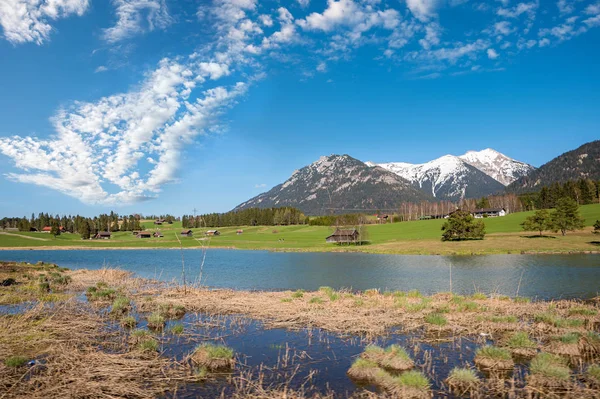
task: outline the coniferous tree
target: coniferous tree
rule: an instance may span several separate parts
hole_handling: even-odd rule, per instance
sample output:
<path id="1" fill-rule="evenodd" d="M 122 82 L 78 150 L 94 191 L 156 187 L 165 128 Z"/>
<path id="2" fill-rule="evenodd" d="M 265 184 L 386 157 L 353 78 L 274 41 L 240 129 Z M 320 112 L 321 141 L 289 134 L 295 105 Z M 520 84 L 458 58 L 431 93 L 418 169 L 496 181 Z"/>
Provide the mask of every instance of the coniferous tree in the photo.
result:
<path id="1" fill-rule="evenodd" d="M 593 233 L 596 234 L 600 234 L 600 220 L 596 220 L 596 221 L 593 227 L 594 227 Z"/>

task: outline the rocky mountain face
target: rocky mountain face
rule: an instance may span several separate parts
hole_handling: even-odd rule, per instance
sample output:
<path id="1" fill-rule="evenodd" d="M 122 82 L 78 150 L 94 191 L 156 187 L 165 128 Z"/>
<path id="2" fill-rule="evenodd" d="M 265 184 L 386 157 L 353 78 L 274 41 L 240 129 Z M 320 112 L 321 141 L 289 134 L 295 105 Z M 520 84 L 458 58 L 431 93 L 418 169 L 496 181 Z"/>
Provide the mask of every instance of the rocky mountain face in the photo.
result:
<path id="1" fill-rule="evenodd" d="M 463 155 L 459 156 L 460 159 L 491 177 L 505 186 L 509 185 L 516 180 L 527 175 L 536 169 L 534 166 L 518 161 L 507 156 L 492 149 L 488 148 L 481 151 L 469 151 Z"/>
<path id="2" fill-rule="evenodd" d="M 310 215 L 320 215 L 333 213 L 344 213 L 365 210 L 374 212 L 379 209 L 396 209 L 401 202 L 409 202 L 430 201 L 434 199 L 429 193 L 418 189 L 410 182 L 396 174 L 379 167 L 372 167 L 358 160 L 347 155 L 332 155 L 322 157 L 317 161 L 294 172 L 291 177 L 282 184 L 276 186 L 269 191 L 261 194 L 237 206 L 234 210 L 256 207 L 263 208 L 269 207 L 292 206 L 297 208 Z"/>
<path id="3" fill-rule="evenodd" d="M 416 187 L 429 193 L 438 200 L 448 200 L 455 201 L 465 198 L 473 198 L 485 196 L 503 191 L 504 187 L 501 183 L 456 156 L 447 155 L 423 164 L 412 164 L 397 162 L 379 164 L 378 166 L 397 174 L 409 181 Z"/>
<path id="4" fill-rule="evenodd" d="M 556 182 L 562 183 L 572 180 L 576 180 L 584 178 L 597 181 L 600 180 L 600 140 L 596 140 L 585 144 L 574 150 L 565 153 L 553 159 L 527 175 L 520 178 L 509 185 L 507 189 L 514 192 L 520 192 L 535 191 L 544 186 L 548 186 Z"/>

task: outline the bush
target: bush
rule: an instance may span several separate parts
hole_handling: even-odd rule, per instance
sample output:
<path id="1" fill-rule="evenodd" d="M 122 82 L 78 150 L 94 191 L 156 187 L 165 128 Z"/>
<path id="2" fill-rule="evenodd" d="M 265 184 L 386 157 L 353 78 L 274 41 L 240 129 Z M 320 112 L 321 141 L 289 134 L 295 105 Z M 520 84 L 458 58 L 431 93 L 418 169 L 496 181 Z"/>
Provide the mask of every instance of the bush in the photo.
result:
<path id="1" fill-rule="evenodd" d="M 450 215 L 441 228 L 443 232 L 442 237 L 442 241 L 457 241 L 471 239 L 483 239 L 485 235 L 485 226 L 482 220 L 476 220 L 469 212 L 461 210 L 457 210 Z"/>

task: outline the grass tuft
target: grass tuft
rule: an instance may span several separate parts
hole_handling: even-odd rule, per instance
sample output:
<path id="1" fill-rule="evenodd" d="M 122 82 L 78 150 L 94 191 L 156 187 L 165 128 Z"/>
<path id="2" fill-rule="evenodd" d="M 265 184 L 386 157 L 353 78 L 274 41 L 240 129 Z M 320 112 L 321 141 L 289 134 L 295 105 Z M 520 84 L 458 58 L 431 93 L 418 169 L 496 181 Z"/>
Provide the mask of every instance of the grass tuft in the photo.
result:
<path id="1" fill-rule="evenodd" d="M 425 318 L 425 320 L 427 323 L 439 326 L 444 326 L 448 323 L 446 318 L 441 314 L 437 313 L 430 313 L 432 314 L 428 314 Z"/>
<path id="2" fill-rule="evenodd" d="M 532 359 L 530 366 L 530 373 L 534 375 L 540 375 L 549 378 L 557 379 L 563 381 L 569 380 L 570 372 L 566 360 L 559 356 L 547 353 L 541 353 Z"/>
<path id="3" fill-rule="evenodd" d="M 7 367 L 10 367 L 15 368 L 23 366 L 27 363 L 28 359 L 27 357 L 21 356 L 15 355 L 17 356 L 11 356 L 7 358 L 6 358 L 4 362 Z"/>
<path id="4" fill-rule="evenodd" d="M 430 383 L 428 379 L 422 372 L 416 371 L 408 371 L 403 373 L 398 377 L 396 379 L 400 385 L 420 390 L 429 390 L 430 386 Z"/>
<path id="5" fill-rule="evenodd" d="M 537 344 L 529 338 L 528 334 L 524 332 L 515 332 L 510 338 L 507 343 L 507 347 L 515 349 L 522 348 L 536 348 Z"/>
<path id="6" fill-rule="evenodd" d="M 311 304 L 321 304 L 323 303 L 323 299 L 319 297 L 314 297 L 309 300 L 310 305 Z"/>
<path id="7" fill-rule="evenodd" d="M 120 322 L 121 326 L 125 328 L 134 328 L 137 324 L 137 320 L 132 316 L 127 316 L 123 318 L 122 318 Z"/>
<path id="8" fill-rule="evenodd" d="M 157 312 L 153 312 L 147 319 L 147 324 L 149 328 L 157 330 L 160 330 L 164 328 L 165 320 L 164 316 L 161 313 Z"/>
<path id="9" fill-rule="evenodd" d="M 476 356 L 489 359 L 496 360 L 512 360 L 510 352 L 505 349 L 487 345 L 489 346 L 480 347 L 476 352 Z"/>
<path id="10" fill-rule="evenodd" d="M 300 290 L 302 289 L 298 290 L 293 293 L 292 294 L 292 298 L 302 298 L 304 295 L 304 290 Z"/>
<path id="11" fill-rule="evenodd" d="M 175 325 L 171 326 L 169 330 L 172 334 L 179 335 L 183 334 L 184 330 L 184 328 L 183 324 L 177 323 L 179 324 L 173 324 Z"/>

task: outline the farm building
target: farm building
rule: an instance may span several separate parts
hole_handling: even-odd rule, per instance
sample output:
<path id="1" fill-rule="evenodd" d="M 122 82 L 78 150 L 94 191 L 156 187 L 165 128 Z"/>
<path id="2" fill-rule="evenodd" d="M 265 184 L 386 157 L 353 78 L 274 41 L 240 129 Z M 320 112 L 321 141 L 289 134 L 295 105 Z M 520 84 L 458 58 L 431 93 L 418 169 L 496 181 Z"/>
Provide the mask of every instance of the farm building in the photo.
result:
<path id="1" fill-rule="evenodd" d="M 505 209 L 503 208 L 484 208 L 482 209 L 477 209 L 472 212 L 472 214 L 475 218 L 494 217 L 501 217 L 506 215 L 507 213 Z"/>
<path id="2" fill-rule="evenodd" d="M 153 233 L 144 231 L 143 232 L 139 232 L 136 236 L 138 238 L 151 238 Z"/>
<path id="3" fill-rule="evenodd" d="M 217 236 L 221 234 L 218 230 L 208 230 L 205 234 L 205 235 L 210 236 Z"/>
<path id="4" fill-rule="evenodd" d="M 98 232 L 97 234 L 92 237 L 95 239 L 110 239 L 111 237 L 111 233 L 109 232 Z"/>
<path id="5" fill-rule="evenodd" d="M 52 227 L 50 226 L 47 226 L 43 227 L 41 231 L 47 233 L 49 233 L 52 229 Z"/>
<path id="6" fill-rule="evenodd" d="M 159 231 L 155 231 L 157 232 L 154 232 L 153 236 L 158 238 L 159 237 L 164 237 L 164 235 Z"/>
<path id="7" fill-rule="evenodd" d="M 192 230 L 186 229 L 188 230 L 185 230 L 181 231 L 180 235 L 184 236 L 188 236 L 189 237 L 193 236 L 193 234 Z"/>
<path id="8" fill-rule="evenodd" d="M 354 243 L 358 242 L 358 238 L 359 234 L 356 229 L 347 229 L 343 230 L 341 229 L 337 229 L 334 233 L 326 238 L 326 243 Z"/>
<path id="9" fill-rule="evenodd" d="M 238 235 L 243 234 L 243 230 L 237 230 L 236 233 Z"/>
<path id="10" fill-rule="evenodd" d="M 389 219 L 389 215 L 385 214 L 379 214 L 377 215 L 376 216 L 377 220 L 379 224 L 383 224 L 387 223 Z"/>

